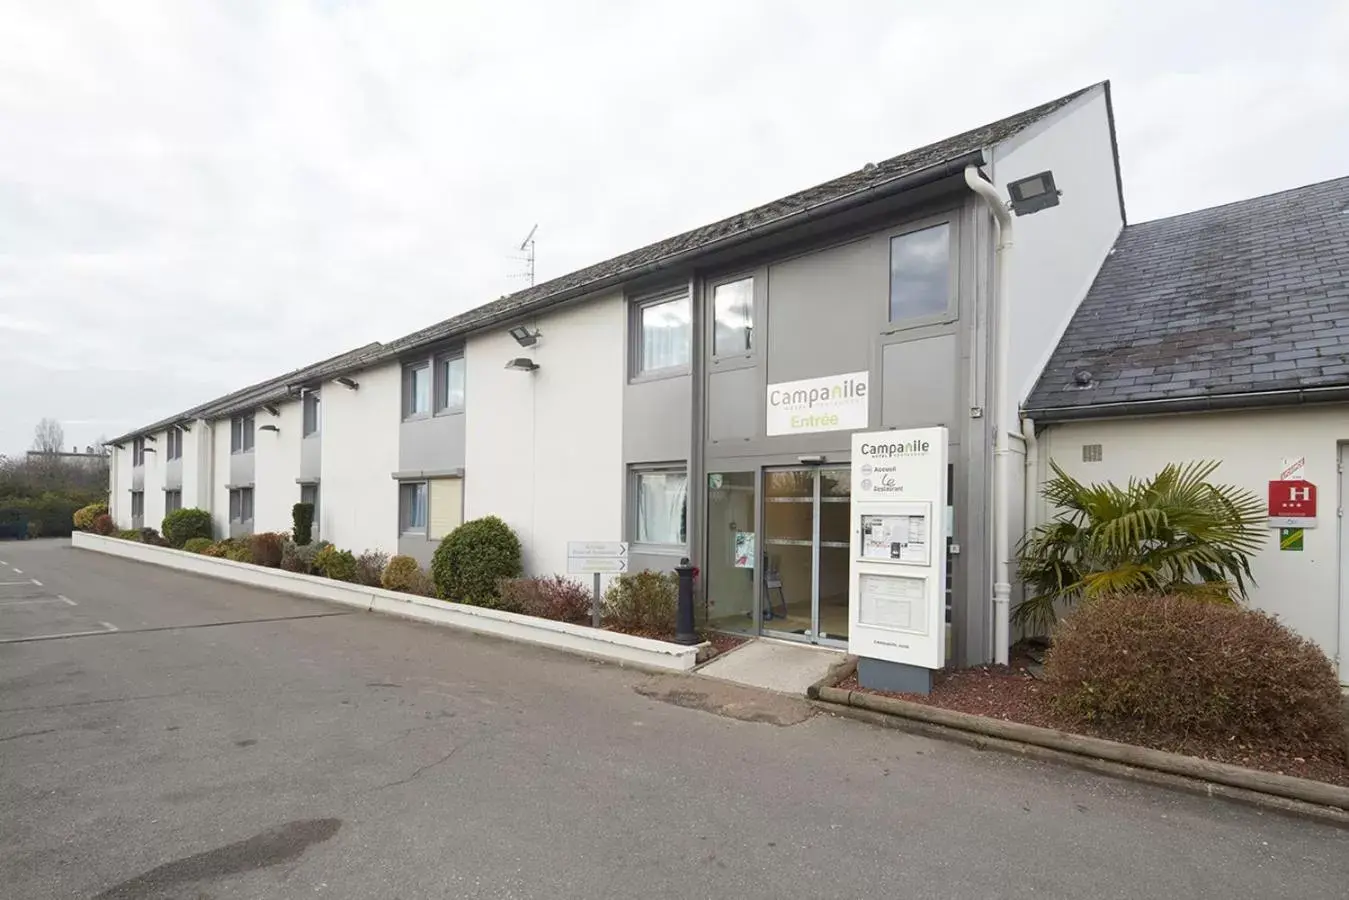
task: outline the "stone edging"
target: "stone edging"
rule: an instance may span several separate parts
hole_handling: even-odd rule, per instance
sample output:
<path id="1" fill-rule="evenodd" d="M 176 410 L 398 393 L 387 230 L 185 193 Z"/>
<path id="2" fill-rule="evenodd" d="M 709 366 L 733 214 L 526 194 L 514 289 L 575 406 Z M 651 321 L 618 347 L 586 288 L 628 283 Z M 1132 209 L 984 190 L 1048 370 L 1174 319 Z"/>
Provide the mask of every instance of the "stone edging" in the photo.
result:
<path id="1" fill-rule="evenodd" d="M 588 656 L 664 671 L 687 672 L 694 667 L 700 650 L 711 645 L 688 646 L 524 615 L 454 603 L 259 566 L 76 531 L 71 546 L 200 575 L 305 597 L 550 647 Z"/>
<path id="2" fill-rule="evenodd" d="M 1233 789 L 1244 794 L 1259 795 L 1341 811 L 1334 819 L 1342 824 L 1349 821 L 1341 814 L 1349 812 L 1349 788 L 1297 777 L 1266 772 L 1133 745 L 959 712 L 860 691 L 839 689 L 836 685 L 852 673 L 842 665 L 808 690 L 808 696 L 826 706 L 839 706 L 931 726 L 923 731 L 940 732 L 949 730 L 979 737 L 999 749 L 1018 749 L 1001 744 L 1029 745 L 1051 751 L 1062 761 L 1098 761 L 1118 767 L 1131 767 L 1183 779 L 1192 779 Z"/>

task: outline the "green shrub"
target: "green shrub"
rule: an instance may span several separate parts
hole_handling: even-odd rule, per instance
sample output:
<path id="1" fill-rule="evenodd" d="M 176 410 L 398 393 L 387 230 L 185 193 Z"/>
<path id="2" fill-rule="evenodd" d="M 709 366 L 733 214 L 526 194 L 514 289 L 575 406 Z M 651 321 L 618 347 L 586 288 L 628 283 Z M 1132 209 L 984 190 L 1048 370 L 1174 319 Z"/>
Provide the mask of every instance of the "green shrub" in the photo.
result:
<path id="1" fill-rule="evenodd" d="M 385 589 L 423 596 L 436 596 L 435 586 L 430 577 L 420 566 L 415 558 L 404 555 L 396 555 L 390 559 L 384 570 L 381 580 L 381 585 Z"/>
<path id="2" fill-rule="evenodd" d="M 299 567 L 292 570 L 309 574 L 318 574 L 317 559 L 320 554 L 333 547 L 332 543 L 325 541 L 303 545 L 297 545 L 295 549 L 296 559 L 293 564 Z"/>
<path id="3" fill-rule="evenodd" d="M 1238 605 L 1208 602 L 1189 596 L 1147 596 L 1119 594 L 1084 601 L 1056 630 L 1045 670 L 1060 710 L 1125 736 L 1175 736 L 1243 742 L 1272 738 L 1289 746 L 1342 745 L 1340 691 L 1335 668 L 1315 644 L 1300 637 L 1270 615 Z"/>
<path id="4" fill-rule="evenodd" d="M 390 557 L 386 552 L 374 550 L 367 550 L 356 558 L 356 568 L 355 579 L 356 583 L 373 587 L 380 587 L 382 583 L 382 576 Z"/>
<path id="5" fill-rule="evenodd" d="M 231 546 L 225 551 L 224 558 L 236 562 L 249 563 L 253 563 L 253 555 L 251 546 L 245 543 L 238 543 Z"/>
<path id="6" fill-rule="evenodd" d="M 498 584 L 501 580 L 518 577 L 522 573 L 520 541 L 508 525 L 498 517 L 490 516 L 463 523 L 443 539 L 433 555 L 431 575 L 440 596 L 449 600 L 483 606 L 495 606 L 498 600 Z"/>
<path id="7" fill-rule="evenodd" d="M 41 523 L 31 521 L 27 523 L 26 535 L 28 539 L 35 539 L 42 536 L 41 531 Z"/>
<path id="8" fill-rule="evenodd" d="M 155 529 L 146 527 L 139 530 L 140 532 L 140 541 L 143 543 L 156 546 L 168 546 L 167 541 Z"/>
<path id="9" fill-rule="evenodd" d="M 204 537 L 195 537 L 187 540 L 181 549 L 196 554 L 204 554 L 207 549 L 212 546 L 213 542 L 210 538 Z"/>
<path id="10" fill-rule="evenodd" d="M 91 531 L 95 518 L 108 512 L 108 505 L 104 502 L 95 502 L 80 508 L 73 515 L 72 520 L 75 529 L 82 531 Z"/>
<path id="11" fill-rule="evenodd" d="M 136 542 L 141 542 L 142 538 L 142 532 L 138 529 L 118 529 L 113 536 L 119 539 Z"/>
<path id="12" fill-rule="evenodd" d="M 1197 462 L 1167 466 L 1152 478 L 1131 480 L 1126 487 L 1080 483 L 1051 461 L 1054 477 L 1042 488 L 1042 495 L 1056 511 L 1055 520 L 1036 527 L 1018 549 L 1018 572 L 1028 587 L 1028 597 L 1015 609 L 1014 622 L 1037 634 L 1049 633 L 1056 619 L 1056 605 L 1110 593 L 1199 594 L 1229 602 L 1244 598 L 1251 575 L 1249 559 L 1265 543 L 1267 530 L 1265 504 L 1249 491 L 1208 482 L 1218 462 Z"/>
<path id="13" fill-rule="evenodd" d="M 317 574 L 335 580 L 347 582 L 354 582 L 357 576 L 357 564 L 355 556 L 349 551 L 339 550 L 330 544 L 316 555 L 314 562 L 314 569 Z"/>
<path id="14" fill-rule="evenodd" d="M 262 532 L 251 535 L 249 541 L 251 556 L 250 561 L 257 565 L 272 568 L 280 568 L 286 536 L 280 533 L 270 532 Z"/>
<path id="15" fill-rule="evenodd" d="M 202 555 L 215 558 L 226 558 L 229 551 L 233 549 L 237 545 L 231 539 L 225 539 L 224 540 L 213 542 L 201 551 Z"/>
<path id="16" fill-rule="evenodd" d="M 604 595 L 603 625 L 623 632 L 653 636 L 665 636 L 674 631 L 678 592 L 678 578 L 673 572 L 643 571 L 620 575 L 611 582 Z"/>
<path id="17" fill-rule="evenodd" d="M 307 566 L 300 558 L 297 546 L 292 539 L 288 538 L 283 542 L 280 564 L 280 568 L 286 571 L 295 572 L 307 571 Z"/>
<path id="18" fill-rule="evenodd" d="M 87 495 L 70 495 L 48 491 L 38 496 L 0 496 L 0 522 L 6 526 L 6 533 L 12 532 L 15 537 L 33 536 L 54 537 L 69 536 L 72 532 L 75 513 L 95 499 Z"/>
<path id="19" fill-rule="evenodd" d="M 213 535 L 213 527 L 210 512 L 196 508 L 182 508 L 168 513 L 164 518 L 162 525 L 164 537 L 172 547 L 182 548 L 188 540 L 195 538 L 211 539 Z"/>
<path id="20" fill-rule="evenodd" d="M 312 529 L 315 509 L 313 503 L 301 502 L 295 504 L 292 509 L 293 527 L 293 538 L 296 544 L 302 546 L 311 544 L 312 538 Z"/>
<path id="21" fill-rule="evenodd" d="M 117 529 L 114 521 L 110 515 L 105 513 L 95 517 L 90 529 L 96 534 L 106 536 L 110 536 L 114 534 Z"/>
<path id="22" fill-rule="evenodd" d="M 587 623 L 591 622 L 593 598 L 591 590 L 563 575 L 538 578 L 522 578 L 503 580 L 500 584 L 500 595 L 499 608 L 548 619 L 573 623 Z"/>

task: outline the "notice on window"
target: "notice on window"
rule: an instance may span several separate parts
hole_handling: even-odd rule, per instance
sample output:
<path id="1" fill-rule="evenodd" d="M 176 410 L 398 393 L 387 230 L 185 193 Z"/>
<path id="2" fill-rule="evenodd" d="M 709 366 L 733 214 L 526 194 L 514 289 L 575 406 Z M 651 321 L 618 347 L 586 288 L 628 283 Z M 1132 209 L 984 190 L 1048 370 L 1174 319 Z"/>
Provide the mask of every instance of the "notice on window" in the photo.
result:
<path id="1" fill-rule="evenodd" d="M 927 635 L 929 629 L 927 602 L 927 580 L 919 577 L 866 574 L 861 574 L 858 586 L 860 624 Z"/>
<path id="2" fill-rule="evenodd" d="M 734 567 L 739 568 L 751 569 L 755 568 L 755 532 L 742 532 L 736 531 L 734 538 Z"/>
<path id="3" fill-rule="evenodd" d="M 861 519 L 862 543 L 862 557 L 866 560 L 879 560 L 925 566 L 930 564 L 929 519 L 926 512 L 915 512 L 910 514 L 890 515 L 863 515 Z"/>

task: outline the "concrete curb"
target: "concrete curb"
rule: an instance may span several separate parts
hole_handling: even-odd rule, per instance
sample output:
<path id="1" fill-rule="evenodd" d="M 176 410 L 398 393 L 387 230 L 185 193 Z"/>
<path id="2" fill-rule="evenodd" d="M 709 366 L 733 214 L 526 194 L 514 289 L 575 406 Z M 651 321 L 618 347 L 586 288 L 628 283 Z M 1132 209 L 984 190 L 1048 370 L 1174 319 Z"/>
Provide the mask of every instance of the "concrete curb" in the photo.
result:
<path id="1" fill-rule="evenodd" d="M 666 672 L 686 672 L 692 669 L 704 644 L 689 646 L 513 613 L 460 604 L 290 572 L 102 536 L 78 532 L 71 537 L 73 547 L 214 578 L 361 609 L 549 647 L 590 657 Z"/>
<path id="2" fill-rule="evenodd" d="M 938 708 L 887 697 L 821 684 L 814 698 L 823 707 L 854 713 L 861 711 L 871 714 L 864 720 L 960 740 L 1040 758 L 1051 758 L 1115 775 L 1126 769 L 1137 780 L 1139 771 L 1181 780 L 1195 780 L 1209 785 L 1202 792 L 1252 801 L 1258 797 L 1261 805 L 1284 807 L 1296 803 L 1298 812 L 1307 813 L 1307 808 L 1334 810 L 1336 823 L 1349 825 L 1349 788 L 1100 739 Z"/>

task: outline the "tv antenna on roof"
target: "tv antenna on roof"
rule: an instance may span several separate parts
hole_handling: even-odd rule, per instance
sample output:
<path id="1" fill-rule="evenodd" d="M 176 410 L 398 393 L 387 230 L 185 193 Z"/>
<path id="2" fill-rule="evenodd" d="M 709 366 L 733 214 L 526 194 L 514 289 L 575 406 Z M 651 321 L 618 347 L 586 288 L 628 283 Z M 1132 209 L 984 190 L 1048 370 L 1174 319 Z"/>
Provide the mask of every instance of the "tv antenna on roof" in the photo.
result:
<path id="1" fill-rule="evenodd" d="M 525 252 L 525 256 L 515 256 L 511 258 L 523 261 L 526 265 L 526 272 L 511 277 L 523 277 L 528 279 L 531 288 L 535 283 L 535 237 L 538 227 L 537 222 L 531 229 L 526 237 L 521 243 L 518 249 Z"/>

